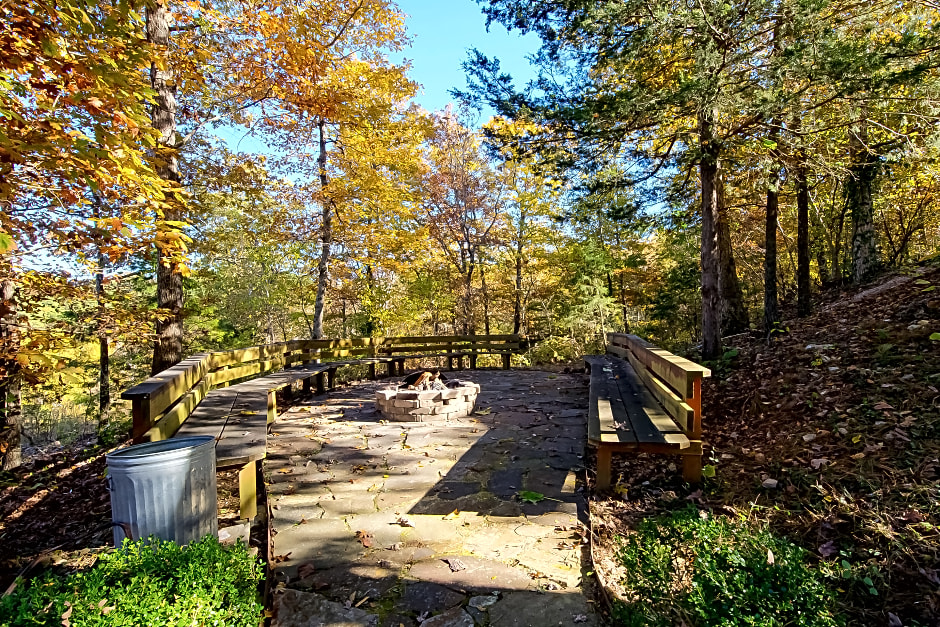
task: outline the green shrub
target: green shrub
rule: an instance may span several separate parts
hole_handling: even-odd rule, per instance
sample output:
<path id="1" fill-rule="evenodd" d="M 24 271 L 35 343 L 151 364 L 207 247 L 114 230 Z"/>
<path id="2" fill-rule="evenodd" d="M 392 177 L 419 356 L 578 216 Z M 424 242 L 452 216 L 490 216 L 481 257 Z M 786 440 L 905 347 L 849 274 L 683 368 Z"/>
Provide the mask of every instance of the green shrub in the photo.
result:
<path id="1" fill-rule="evenodd" d="M 572 338 L 557 336 L 550 336 L 533 345 L 527 353 L 527 357 L 532 365 L 563 363 L 576 363 L 580 361 L 586 350 L 582 344 Z"/>
<path id="2" fill-rule="evenodd" d="M 122 548 L 102 554 L 91 568 L 70 574 L 59 574 L 49 571 L 27 582 L 21 582 L 13 594 L 0 601 L 0 625 L 12 627 L 45 625 L 60 627 L 153 625 L 168 626 L 184 626 L 255 627 L 260 624 L 263 606 L 258 602 L 258 586 L 263 576 L 261 565 L 241 543 L 233 547 L 223 547 L 211 536 L 185 547 L 169 542 L 154 541 L 150 544 L 125 542 Z"/>
<path id="3" fill-rule="evenodd" d="M 618 604 L 615 614 L 619 624 L 635 626 L 684 624 L 701 627 L 748 625 L 765 627 L 791 625 L 818 627 L 840 625 L 841 621 L 827 600 L 833 593 L 825 587 L 821 574 L 804 564 L 805 551 L 765 529 L 754 529 L 745 522 L 707 516 L 691 507 L 668 516 L 645 521 L 634 535 L 619 539 L 618 560 L 627 572 L 622 583 L 630 602 Z"/>

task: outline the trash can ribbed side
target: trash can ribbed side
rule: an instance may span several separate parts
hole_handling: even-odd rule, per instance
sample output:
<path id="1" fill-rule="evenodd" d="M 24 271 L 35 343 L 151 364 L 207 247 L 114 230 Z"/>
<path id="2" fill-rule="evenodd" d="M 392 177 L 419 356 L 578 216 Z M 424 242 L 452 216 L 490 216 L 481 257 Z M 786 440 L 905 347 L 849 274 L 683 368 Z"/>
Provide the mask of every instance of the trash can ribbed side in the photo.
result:
<path id="1" fill-rule="evenodd" d="M 119 546 L 126 536 L 124 526 L 129 528 L 133 540 L 154 536 L 160 539 L 174 541 L 182 545 L 211 534 L 217 534 L 217 502 L 215 440 L 210 436 L 172 439 L 136 445 L 107 455 L 115 546 Z"/>

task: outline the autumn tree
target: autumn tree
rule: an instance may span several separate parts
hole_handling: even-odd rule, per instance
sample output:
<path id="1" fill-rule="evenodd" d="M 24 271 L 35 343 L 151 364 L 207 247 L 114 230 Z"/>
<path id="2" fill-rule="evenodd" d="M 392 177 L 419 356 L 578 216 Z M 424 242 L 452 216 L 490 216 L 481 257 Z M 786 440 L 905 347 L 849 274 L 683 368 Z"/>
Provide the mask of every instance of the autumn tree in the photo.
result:
<path id="1" fill-rule="evenodd" d="M 424 205 L 425 217 L 430 235 L 443 252 L 459 277 L 462 292 L 460 325 L 462 334 L 476 333 L 474 281 L 481 267 L 485 250 L 497 244 L 495 233 L 498 223 L 503 219 L 507 188 L 506 183 L 484 155 L 480 136 L 466 126 L 451 109 L 435 115 L 435 132 L 429 143 L 427 176 L 423 182 L 425 196 Z"/>

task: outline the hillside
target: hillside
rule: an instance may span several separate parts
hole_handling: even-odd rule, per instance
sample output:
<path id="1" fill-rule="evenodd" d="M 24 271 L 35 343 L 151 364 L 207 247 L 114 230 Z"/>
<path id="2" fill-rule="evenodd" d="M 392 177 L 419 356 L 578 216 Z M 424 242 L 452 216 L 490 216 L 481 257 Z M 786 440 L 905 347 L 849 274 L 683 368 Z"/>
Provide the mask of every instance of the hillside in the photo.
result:
<path id="1" fill-rule="evenodd" d="M 888 277 L 866 289 L 830 297 L 832 301 L 806 320 L 788 321 L 789 332 L 770 345 L 759 338 L 738 337 L 704 387 L 706 460 L 715 474 L 697 491 L 681 485 L 667 458 L 622 458 L 617 497 L 595 501 L 592 507 L 602 540 L 630 531 L 641 518 L 693 502 L 721 514 L 746 516 L 753 522 L 766 522 L 770 528 L 808 550 L 820 569 L 833 577 L 837 597 L 854 625 L 936 625 L 940 619 L 940 586 L 938 563 L 940 508 L 937 485 L 940 450 L 940 341 L 929 339 L 940 330 L 940 269 L 929 265 L 907 275 Z"/>

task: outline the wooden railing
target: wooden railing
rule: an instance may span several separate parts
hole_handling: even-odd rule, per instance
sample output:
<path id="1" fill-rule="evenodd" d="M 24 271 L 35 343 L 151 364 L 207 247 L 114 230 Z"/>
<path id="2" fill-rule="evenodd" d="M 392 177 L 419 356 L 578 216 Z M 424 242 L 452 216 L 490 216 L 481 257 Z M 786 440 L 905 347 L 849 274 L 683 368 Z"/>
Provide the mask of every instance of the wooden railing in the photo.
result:
<path id="1" fill-rule="evenodd" d="M 459 359 L 462 368 L 462 356 L 469 356 L 471 369 L 476 367 L 476 356 L 483 354 L 502 354 L 503 367 L 509 368 L 511 355 L 527 351 L 527 341 L 519 335 L 474 335 L 458 336 L 389 337 L 344 339 L 298 340 L 234 350 L 197 354 L 127 390 L 122 395 L 123 399 L 132 401 L 133 428 L 132 437 L 138 441 L 159 422 L 170 426 L 160 431 L 174 432 L 212 389 L 299 364 L 336 362 L 341 365 L 362 362 L 370 358 L 422 356 L 436 356 Z M 374 377 L 374 361 L 369 367 Z"/>

